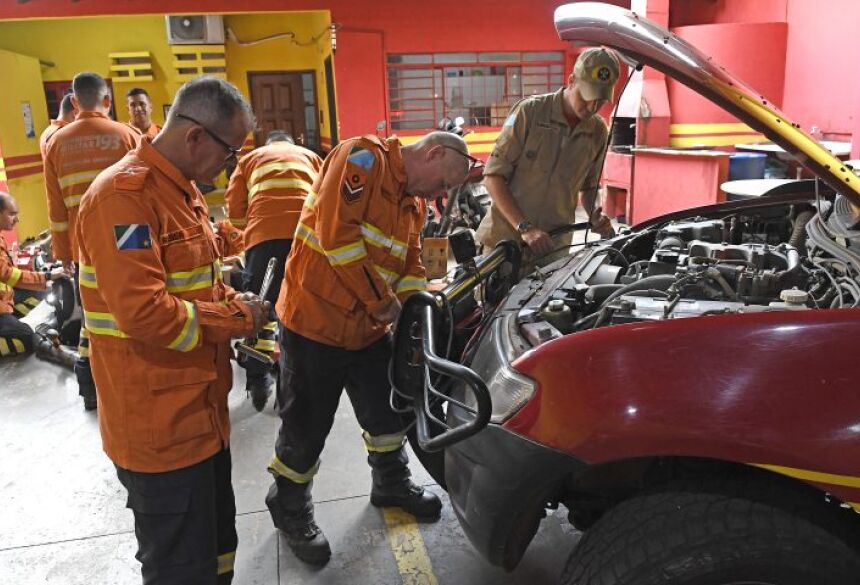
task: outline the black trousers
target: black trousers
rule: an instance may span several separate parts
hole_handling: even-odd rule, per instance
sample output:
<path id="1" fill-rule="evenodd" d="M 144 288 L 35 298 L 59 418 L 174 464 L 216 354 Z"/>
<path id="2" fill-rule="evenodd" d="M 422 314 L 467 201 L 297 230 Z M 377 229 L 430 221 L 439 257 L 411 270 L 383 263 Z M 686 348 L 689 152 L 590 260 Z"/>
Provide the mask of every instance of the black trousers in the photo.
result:
<path id="1" fill-rule="evenodd" d="M 274 270 L 272 282 L 265 298 L 271 303 L 272 309 L 269 319 L 269 325 L 258 334 L 258 343 L 254 346 L 257 350 L 269 354 L 274 353 L 276 319 L 274 308 L 283 282 L 286 259 L 291 249 L 292 239 L 278 239 L 261 242 L 245 251 L 245 266 L 243 274 L 243 290 L 259 294 L 269 259 L 273 257 L 277 259 Z M 248 377 L 262 377 L 267 371 L 266 365 L 254 359 L 247 359 L 244 364 Z"/>
<path id="2" fill-rule="evenodd" d="M 278 401 L 281 423 L 275 447 L 276 457 L 291 474 L 306 475 L 305 481 L 293 481 L 277 470 L 270 468 L 277 479 L 269 492 L 276 499 L 279 511 L 287 517 L 300 517 L 312 511 L 310 480 L 332 426 L 342 391 L 346 390 L 357 419 L 365 433 L 365 441 L 395 435 L 395 441 L 390 448 L 372 451 L 368 443 L 368 461 L 372 468 L 374 486 L 387 487 L 409 480 L 408 459 L 401 442 L 396 442 L 396 435 L 403 434 L 403 425 L 399 416 L 390 407 L 390 385 L 388 377 L 388 366 L 391 355 L 391 339 L 385 337 L 363 349 L 351 350 L 330 346 L 308 339 L 282 326 L 280 330 L 281 358 L 281 378 Z"/>
<path id="3" fill-rule="evenodd" d="M 140 473 L 117 467 L 118 478 L 128 491 L 128 506 L 134 513 L 138 551 L 135 558 L 141 563 L 142 585 L 224 585 L 232 582 L 235 553 L 238 541 L 235 525 L 235 503 L 231 480 L 231 456 L 228 448 L 213 456 L 195 465 L 164 473 Z"/>
<path id="4" fill-rule="evenodd" d="M 18 355 L 23 355 L 32 352 L 34 348 L 34 332 L 29 326 L 21 322 L 14 314 L 0 314 L 0 357 L 4 357 Z"/>

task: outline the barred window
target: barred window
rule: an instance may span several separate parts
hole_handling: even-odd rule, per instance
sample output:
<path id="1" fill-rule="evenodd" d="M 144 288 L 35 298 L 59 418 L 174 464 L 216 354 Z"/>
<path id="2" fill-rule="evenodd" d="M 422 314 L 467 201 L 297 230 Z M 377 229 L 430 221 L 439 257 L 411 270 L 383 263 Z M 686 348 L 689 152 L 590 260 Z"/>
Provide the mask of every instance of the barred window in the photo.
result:
<path id="1" fill-rule="evenodd" d="M 564 84 L 564 52 L 471 52 L 465 53 L 409 54 L 388 54 L 389 105 L 392 130 L 435 128 L 442 118 L 463 117 L 469 126 L 501 126 L 511 106 L 524 97 L 555 91 Z"/>

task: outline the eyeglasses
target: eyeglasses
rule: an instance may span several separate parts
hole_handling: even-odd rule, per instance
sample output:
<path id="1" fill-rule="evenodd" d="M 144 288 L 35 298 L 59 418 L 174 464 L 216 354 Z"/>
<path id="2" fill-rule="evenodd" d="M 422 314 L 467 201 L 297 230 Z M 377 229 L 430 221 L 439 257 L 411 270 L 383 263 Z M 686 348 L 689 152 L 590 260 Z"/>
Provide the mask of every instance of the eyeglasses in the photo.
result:
<path id="1" fill-rule="evenodd" d="M 203 124 L 191 117 L 183 114 L 176 114 L 176 117 L 189 121 L 199 126 L 216 142 L 229 153 L 225 158 L 226 161 L 238 157 L 241 152 L 241 148 L 235 148 L 221 138 Z"/>
<path id="2" fill-rule="evenodd" d="M 472 156 L 467 153 L 462 151 L 455 147 L 443 144 L 439 144 L 444 148 L 453 151 L 466 158 L 470 162 L 468 172 L 470 175 L 472 171 L 484 165 L 484 163 L 482 160 Z"/>

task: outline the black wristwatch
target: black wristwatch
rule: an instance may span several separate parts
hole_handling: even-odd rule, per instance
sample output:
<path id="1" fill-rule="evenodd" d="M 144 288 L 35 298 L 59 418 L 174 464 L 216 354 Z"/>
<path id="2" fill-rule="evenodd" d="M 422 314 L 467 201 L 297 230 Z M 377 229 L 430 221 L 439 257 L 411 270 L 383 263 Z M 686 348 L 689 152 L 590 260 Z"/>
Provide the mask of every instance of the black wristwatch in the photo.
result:
<path id="1" fill-rule="evenodd" d="M 522 220 L 516 227 L 516 229 L 519 234 L 523 234 L 534 227 L 532 222 L 526 220 Z"/>

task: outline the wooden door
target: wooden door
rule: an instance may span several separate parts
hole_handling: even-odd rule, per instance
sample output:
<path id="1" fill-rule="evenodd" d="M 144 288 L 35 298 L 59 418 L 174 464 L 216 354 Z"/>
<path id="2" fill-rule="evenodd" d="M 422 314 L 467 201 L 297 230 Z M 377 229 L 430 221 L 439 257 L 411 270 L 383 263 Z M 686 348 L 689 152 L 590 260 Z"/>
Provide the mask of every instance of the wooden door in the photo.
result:
<path id="1" fill-rule="evenodd" d="M 284 130 L 292 136 L 297 144 L 305 145 L 307 141 L 307 132 L 305 120 L 305 106 L 303 97 L 301 73 L 274 72 L 248 73 L 252 105 L 257 119 L 257 126 L 254 137 L 256 146 L 263 145 L 269 132 L 273 130 Z"/>

